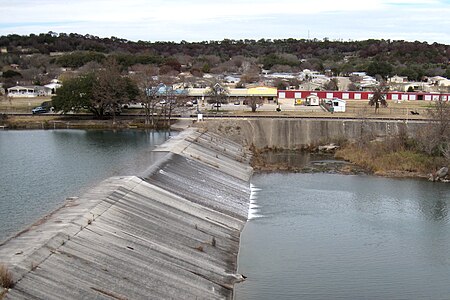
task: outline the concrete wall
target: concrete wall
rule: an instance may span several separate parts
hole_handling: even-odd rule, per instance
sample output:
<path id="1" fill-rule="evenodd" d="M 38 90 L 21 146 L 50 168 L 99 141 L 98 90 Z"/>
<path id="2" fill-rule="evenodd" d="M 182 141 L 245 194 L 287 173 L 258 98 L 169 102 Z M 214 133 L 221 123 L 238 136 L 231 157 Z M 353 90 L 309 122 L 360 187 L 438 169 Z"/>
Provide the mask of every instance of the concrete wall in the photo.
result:
<path id="1" fill-rule="evenodd" d="M 207 130 L 220 134 L 238 143 L 248 146 L 253 145 L 257 148 L 274 147 L 290 149 L 294 149 L 306 145 L 330 142 L 342 139 L 357 139 L 363 134 L 371 133 L 375 136 L 381 136 L 397 134 L 402 128 L 406 128 L 410 135 L 414 135 L 417 130 L 425 124 L 418 122 L 391 121 L 355 120 L 326 120 L 277 118 L 277 119 L 262 118 L 260 119 L 225 119 L 217 120 L 211 119 L 198 124 L 198 126 L 207 128 Z"/>

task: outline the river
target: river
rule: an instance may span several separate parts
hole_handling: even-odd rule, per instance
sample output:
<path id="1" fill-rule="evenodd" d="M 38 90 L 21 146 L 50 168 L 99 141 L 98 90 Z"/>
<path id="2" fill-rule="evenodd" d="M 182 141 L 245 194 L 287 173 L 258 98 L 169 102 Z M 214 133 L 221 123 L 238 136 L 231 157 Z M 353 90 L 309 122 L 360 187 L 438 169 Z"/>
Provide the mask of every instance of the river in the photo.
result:
<path id="1" fill-rule="evenodd" d="M 134 130 L 112 131 L 90 130 L 38 130 L 8 131 L 0 131 L 0 242 L 62 204 L 68 196 L 77 196 L 90 187 L 111 176 L 124 175 L 137 175 L 150 166 L 155 158 L 155 154 L 151 152 L 156 146 L 163 143 L 169 136 L 169 132 L 143 131 Z"/>
<path id="2" fill-rule="evenodd" d="M 330 174 L 270 173 L 256 173 L 252 179 L 252 192 L 250 219 L 242 232 L 238 271 L 249 278 L 236 286 L 236 299 L 279 299 L 450 299 L 450 225 L 448 213 L 450 202 L 450 185 L 410 179 L 393 179 L 364 176 Z M 37 130 L 33 131 L 0 131 L 0 240 L 4 239 L 61 205 L 67 196 L 78 196 L 85 190 L 106 178 L 117 175 L 135 175 L 145 170 L 155 159 L 151 150 L 169 137 L 167 133 L 136 131 Z"/>
<path id="3" fill-rule="evenodd" d="M 328 174 L 260 173 L 252 177 L 253 191 L 250 218 L 241 235 L 241 247 L 239 255 L 239 272 L 248 277 L 246 281 L 236 286 L 235 300 L 291 299 L 450 299 L 450 225 L 448 213 L 450 202 L 450 185 L 443 183 L 433 183 L 421 180 L 380 178 L 371 176 L 363 176 Z"/>

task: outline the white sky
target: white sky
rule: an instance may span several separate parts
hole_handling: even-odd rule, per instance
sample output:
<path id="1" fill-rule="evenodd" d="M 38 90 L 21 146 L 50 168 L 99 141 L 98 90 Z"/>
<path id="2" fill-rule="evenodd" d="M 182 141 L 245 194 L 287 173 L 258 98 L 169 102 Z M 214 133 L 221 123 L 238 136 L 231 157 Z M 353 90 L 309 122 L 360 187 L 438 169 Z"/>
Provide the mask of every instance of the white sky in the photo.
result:
<path id="1" fill-rule="evenodd" d="M 105 37 L 114 36 L 130 40 L 159 41 L 198 41 L 230 39 L 265 39 L 304 38 L 358 40 L 367 38 L 434 42 L 450 44 L 450 0 L 266 0 L 230 0 L 226 1 L 202 0 L 61 0 L 0 0 L 0 35 L 15 34 L 45 33 L 50 31 L 69 33 L 89 34 Z"/>

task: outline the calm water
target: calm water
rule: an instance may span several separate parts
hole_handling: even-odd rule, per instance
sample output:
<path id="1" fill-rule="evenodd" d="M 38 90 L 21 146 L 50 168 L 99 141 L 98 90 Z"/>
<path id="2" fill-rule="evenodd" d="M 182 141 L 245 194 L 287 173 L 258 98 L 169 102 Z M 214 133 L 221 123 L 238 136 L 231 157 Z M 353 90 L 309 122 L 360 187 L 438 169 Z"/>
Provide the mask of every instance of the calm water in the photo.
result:
<path id="1" fill-rule="evenodd" d="M 98 131 L 70 130 L 42 131 L 0 131 L 0 241 L 23 228 L 60 205 L 68 196 L 79 196 L 82 191 L 111 176 L 120 175 L 136 175 L 148 168 L 155 156 L 151 151 L 155 146 L 164 142 L 170 135 L 166 132 L 124 131 Z"/>
<path id="2" fill-rule="evenodd" d="M 258 174 L 253 177 L 254 192 L 252 203 L 256 208 L 251 211 L 252 219 L 247 223 L 242 235 L 239 262 L 239 272 L 247 276 L 247 281 L 236 286 L 236 299 L 383 299 L 450 299 L 450 225 L 448 213 L 450 202 L 450 185 L 414 180 L 389 179 L 366 176 L 353 176 L 322 174 Z"/>

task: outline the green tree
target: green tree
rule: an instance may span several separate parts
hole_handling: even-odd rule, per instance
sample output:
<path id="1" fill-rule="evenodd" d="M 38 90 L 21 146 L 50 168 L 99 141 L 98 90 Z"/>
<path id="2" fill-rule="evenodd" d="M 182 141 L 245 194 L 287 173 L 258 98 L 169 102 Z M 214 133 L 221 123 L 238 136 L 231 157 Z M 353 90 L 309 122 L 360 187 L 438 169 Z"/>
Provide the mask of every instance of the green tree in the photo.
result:
<path id="1" fill-rule="evenodd" d="M 83 109 L 87 109 L 91 111 L 94 115 L 98 116 L 99 112 L 93 107 L 91 102 L 92 98 L 92 94 L 93 88 L 95 81 L 95 77 L 94 73 L 89 73 L 72 78 L 63 81 L 63 85 L 58 90 L 58 94 L 52 97 L 52 102 L 55 110 L 65 113 L 72 111 L 77 112 Z"/>
<path id="2" fill-rule="evenodd" d="M 121 76 L 117 63 L 113 60 L 108 60 L 108 64 L 105 65 L 105 68 L 99 71 L 89 73 L 64 81 L 62 87 L 58 89 L 58 94 L 52 98 L 55 109 L 66 113 L 70 111 L 78 111 L 81 109 L 86 109 L 93 113 L 96 118 L 102 118 L 107 114 L 113 115 L 113 121 L 115 115 L 119 113 L 121 105 L 129 102 L 138 96 L 139 90 L 134 82 L 128 78 Z"/>
<path id="3" fill-rule="evenodd" d="M 450 79 L 450 67 L 447 67 L 447 68 L 444 74 L 442 75 L 445 77 L 449 79 Z"/>
<path id="4" fill-rule="evenodd" d="M 379 75 L 385 79 L 389 76 L 392 75 L 393 68 L 391 64 L 385 61 L 376 60 L 369 64 L 367 71 L 368 74 L 372 76 Z"/>

